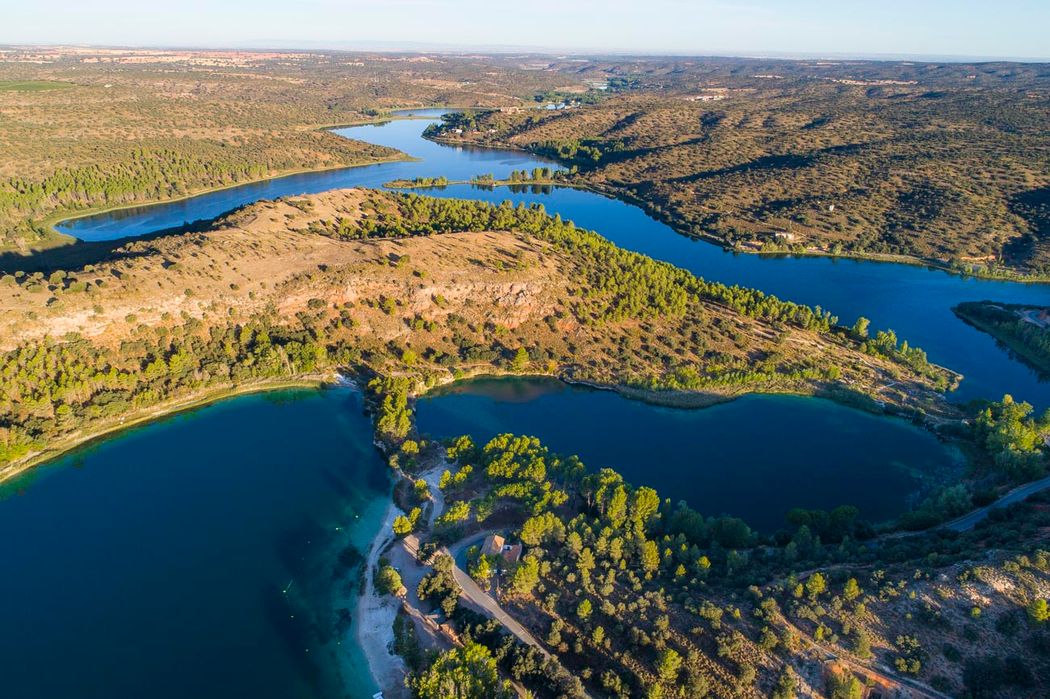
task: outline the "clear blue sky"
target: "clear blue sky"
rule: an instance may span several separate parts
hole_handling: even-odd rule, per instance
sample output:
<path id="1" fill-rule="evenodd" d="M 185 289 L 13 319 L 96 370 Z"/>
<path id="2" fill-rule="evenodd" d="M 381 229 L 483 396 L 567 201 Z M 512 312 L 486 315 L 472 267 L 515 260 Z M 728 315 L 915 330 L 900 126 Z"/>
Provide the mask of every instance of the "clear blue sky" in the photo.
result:
<path id="1" fill-rule="evenodd" d="M 0 0 L 0 43 L 71 43 L 137 45 L 354 47 L 355 42 L 417 42 L 465 46 L 531 46 L 539 48 L 699 54 L 873 54 L 1050 58 L 1050 0 L 515 0 L 285 0 Z"/>

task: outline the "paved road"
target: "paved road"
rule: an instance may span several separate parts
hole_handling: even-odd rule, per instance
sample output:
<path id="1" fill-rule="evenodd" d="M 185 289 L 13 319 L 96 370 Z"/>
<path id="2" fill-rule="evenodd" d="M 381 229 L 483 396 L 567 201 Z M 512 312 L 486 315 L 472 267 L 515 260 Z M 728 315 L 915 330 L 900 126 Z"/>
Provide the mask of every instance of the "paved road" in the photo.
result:
<path id="1" fill-rule="evenodd" d="M 538 649 L 546 656 L 551 655 L 528 630 L 506 613 L 495 599 L 485 591 L 464 571 L 455 562 L 462 550 L 484 539 L 490 532 L 479 532 L 452 545 L 446 552 L 453 560 L 454 564 L 452 570 L 454 578 L 462 590 L 461 598 L 478 611 L 496 619 L 521 641 Z"/>
<path id="2" fill-rule="evenodd" d="M 958 532 L 970 530 L 979 522 L 986 518 L 992 510 L 1000 508 L 1022 501 L 1031 495 L 1050 487 L 1050 475 L 1042 479 L 1020 486 L 1010 491 L 992 504 L 974 511 L 941 526 Z"/>
<path id="3" fill-rule="evenodd" d="M 456 558 L 463 549 L 483 538 L 490 532 L 481 532 L 456 543 L 444 551 L 453 559 L 453 577 L 462 589 L 462 599 L 478 611 L 496 619 L 521 641 L 537 648 L 547 656 L 547 651 L 526 629 L 503 610 L 495 599 L 481 589 L 473 579 L 455 563 Z M 408 588 L 407 599 L 409 606 L 420 609 L 420 602 L 415 594 L 415 588 L 421 578 L 430 570 L 429 566 L 419 566 L 414 560 L 419 544 L 418 535 L 414 533 L 402 539 L 402 545 L 391 550 L 392 562 L 401 569 L 403 581 Z M 428 519 L 427 528 L 432 530 L 435 519 L 446 509 L 443 494 L 438 487 L 438 482 L 445 465 L 441 464 L 420 476 L 429 484 L 433 505 Z"/>
<path id="4" fill-rule="evenodd" d="M 521 641 L 538 649 L 545 655 L 550 655 L 547 651 L 531 633 L 504 611 L 493 597 L 482 590 L 470 576 L 458 566 L 454 566 L 452 572 L 455 579 L 462 589 L 461 599 L 465 600 L 468 605 L 489 616 L 496 619 Z"/>

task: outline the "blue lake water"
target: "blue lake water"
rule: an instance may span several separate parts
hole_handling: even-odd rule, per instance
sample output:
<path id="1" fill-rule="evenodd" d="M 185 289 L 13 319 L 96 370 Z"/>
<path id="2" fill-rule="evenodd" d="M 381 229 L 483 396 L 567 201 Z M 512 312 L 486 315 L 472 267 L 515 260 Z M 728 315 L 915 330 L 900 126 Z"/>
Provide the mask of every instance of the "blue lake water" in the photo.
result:
<path id="1" fill-rule="evenodd" d="M 372 448 L 371 428 L 357 393 L 343 390 L 289 391 L 240 397 L 134 429 L 33 470 L 0 487 L 0 562 L 0 674 L 3 696 L 11 699 L 148 697 L 155 699 L 258 697 L 313 699 L 370 697 L 375 690 L 360 652 L 350 643 L 339 644 L 347 629 L 339 623 L 340 594 L 353 596 L 340 561 L 352 568 L 356 556 L 343 550 L 352 543 L 361 548 L 375 535 L 389 488 L 388 469 Z"/>
<path id="2" fill-rule="evenodd" d="M 423 432 L 441 438 L 469 434 L 480 444 L 505 431 L 536 436 L 555 452 L 578 455 L 591 470 L 612 467 L 633 484 L 654 486 L 664 499 L 683 500 L 706 515 L 726 514 L 741 517 L 758 530 L 769 533 L 785 524 L 784 515 L 793 507 L 830 509 L 840 505 L 855 505 L 869 522 L 890 519 L 910 508 L 921 492 L 921 475 L 947 475 L 959 467 L 959 456 L 928 433 L 905 422 L 875 416 L 826 401 L 793 396 L 749 396 L 702 410 L 664 408 L 626 399 L 615 393 L 568 385 L 550 378 L 490 378 L 460 382 L 422 397 L 416 407 L 418 425 Z"/>
<path id="3" fill-rule="evenodd" d="M 955 317 L 950 308 L 962 301 L 983 299 L 1050 305 L 1050 286 L 967 279 L 923 267 L 826 258 L 772 257 L 730 253 L 714 245 L 683 236 L 631 205 L 586 191 L 562 188 L 547 193 L 515 192 L 506 187 L 487 190 L 461 185 L 426 192 L 435 196 L 469 198 L 498 202 L 506 200 L 542 203 L 549 211 L 600 233 L 618 245 L 688 269 L 708 279 L 754 287 L 784 298 L 828 309 L 850 324 L 860 314 L 870 318 L 874 329 L 891 328 L 908 341 L 927 350 L 931 360 L 961 372 L 966 377 L 954 399 L 999 398 L 1006 392 L 1041 407 L 1050 407 L 1050 385 L 993 340 Z M 252 201 L 354 186 L 379 186 L 392 179 L 445 176 L 452 180 L 467 179 L 482 172 L 505 176 L 513 169 L 528 169 L 549 163 L 523 153 L 442 146 L 419 137 L 430 120 L 416 119 L 339 129 L 335 133 L 401 150 L 421 160 L 297 175 L 205 194 L 187 200 L 134 208 L 71 220 L 59 226 L 60 230 L 85 240 L 103 240 L 143 234 L 219 214 Z M 435 118 L 441 110 L 421 110 L 414 113 Z"/>
<path id="4" fill-rule="evenodd" d="M 356 394 L 332 390 L 239 398 L 123 434 L 31 472 L 5 486 L 0 504 L 0 562 L 0 669 L 5 697 L 290 697 L 369 696 L 374 689 L 354 644 L 333 645 L 339 634 L 334 570 L 349 539 L 362 546 L 375 534 L 387 477 Z M 953 457 L 929 436 L 903 423 L 880 419 L 807 398 L 753 397 L 703 411 L 667 410 L 558 384 L 524 382 L 462 386 L 419 402 L 422 427 L 436 434 L 473 433 L 482 439 L 501 431 L 537 434 L 560 452 L 578 453 L 592 466 L 618 467 L 634 483 L 655 485 L 665 497 L 684 498 L 707 514 L 739 514 L 761 529 L 777 528 L 787 507 L 855 504 L 872 520 L 904 510 L 919 485 L 914 475 L 944 469 Z M 548 193 L 457 186 L 430 193 L 438 196 L 535 202 L 622 245 L 722 282 L 752 286 L 800 302 L 823 305 L 849 322 L 862 314 L 928 350 L 931 359 L 966 374 L 959 399 L 1010 393 L 1041 406 L 1050 406 L 1050 387 L 986 336 L 957 321 L 949 308 L 962 300 L 985 299 L 1050 304 L 1050 287 L 968 280 L 908 265 L 738 255 L 679 235 L 633 206 L 581 190 L 556 189 Z M 344 136 L 392 146 L 422 160 L 276 178 L 172 202 L 73 219 L 58 228 L 84 240 L 118 240 L 209 218 L 253 201 L 354 186 L 379 186 L 392 179 L 437 176 L 460 179 L 547 164 L 526 154 L 445 147 L 420 139 L 427 120 L 406 120 L 336 130 Z"/>
<path id="5" fill-rule="evenodd" d="M 141 235 L 199 220 L 211 218 L 253 201 L 352 187 L 379 187 L 393 179 L 445 175 L 452 179 L 467 179 L 480 172 L 507 172 L 524 167 L 530 168 L 547 162 L 524 154 L 486 149 L 448 148 L 420 138 L 423 130 L 432 120 L 402 119 L 374 125 L 335 129 L 337 134 L 399 149 L 423 160 L 393 162 L 376 165 L 298 174 L 227 188 L 172 202 L 134 207 L 68 220 L 57 225 L 58 230 L 86 241 L 109 240 Z M 413 114 L 440 114 L 443 110 L 416 110 Z"/>

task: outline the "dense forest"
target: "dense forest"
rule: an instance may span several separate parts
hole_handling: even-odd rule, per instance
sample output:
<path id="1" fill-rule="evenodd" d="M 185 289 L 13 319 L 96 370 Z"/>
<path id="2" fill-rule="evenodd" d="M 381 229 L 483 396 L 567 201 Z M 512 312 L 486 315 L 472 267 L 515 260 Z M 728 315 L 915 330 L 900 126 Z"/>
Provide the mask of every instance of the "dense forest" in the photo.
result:
<path id="1" fill-rule="evenodd" d="M 112 423 L 130 414 L 160 405 L 170 400 L 200 394 L 210 388 L 247 385 L 264 380 L 310 376 L 334 366 L 353 364 L 354 350 L 342 345 L 327 346 L 324 327 L 311 323 L 298 326 L 277 323 L 274 317 L 261 316 L 249 323 L 207 327 L 194 318 L 173 327 L 142 328 L 115 350 L 81 339 L 33 342 L 0 356 L 0 376 L 4 377 L 0 400 L 0 465 L 49 446 L 49 441 L 95 423 Z"/>
<path id="2" fill-rule="evenodd" d="M 397 155 L 389 149 L 350 141 L 326 132 L 306 132 L 282 139 L 239 144 L 235 149 L 220 141 L 182 140 L 152 141 L 150 145 L 109 149 L 107 158 L 82 167 L 60 169 L 39 180 L 14 177 L 0 181 L 0 215 L 9 221 L 28 219 L 57 210 L 71 211 L 92 207 L 110 207 L 183 196 L 193 192 L 271 177 L 276 174 L 304 168 L 346 166 L 390 158 Z"/>

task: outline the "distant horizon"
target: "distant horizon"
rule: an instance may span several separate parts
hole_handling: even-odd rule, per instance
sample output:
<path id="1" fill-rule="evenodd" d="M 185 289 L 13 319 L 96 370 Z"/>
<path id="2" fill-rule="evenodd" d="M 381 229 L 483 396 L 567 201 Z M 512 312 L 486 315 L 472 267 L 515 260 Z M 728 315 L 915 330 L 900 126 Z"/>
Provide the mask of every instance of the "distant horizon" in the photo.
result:
<path id="1" fill-rule="evenodd" d="M 177 4 L 152 4 L 134 0 L 42 0 L 5 7 L 0 45 L 56 45 L 141 48 L 324 50 L 565 53 L 574 55 L 709 56 L 799 59 L 826 58 L 873 60 L 1049 62 L 1050 52 L 1044 29 L 1050 25 L 1050 4 L 1042 0 L 1001 0 L 993 5 L 977 0 L 645 0 L 534 0 L 527 6 L 495 0 L 229 0 L 186 0 Z"/>
<path id="2" fill-rule="evenodd" d="M 375 40 L 347 41 L 343 44 L 329 42 L 289 41 L 275 39 L 241 44 L 150 43 L 146 44 L 82 42 L 0 42 L 0 49 L 63 48 L 118 50 L 227 51 L 252 51 L 366 53 L 405 53 L 458 55 L 471 54 L 494 55 L 513 55 L 518 54 L 540 56 L 670 58 L 697 59 L 804 60 L 842 60 L 872 62 L 962 63 L 1020 63 L 1035 64 L 1050 63 L 1050 56 L 1001 56 L 997 55 L 880 53 L 876 52 L 808 52 L 745 50 L 686 53 L 682 52 L 618 48 L 594 49 L 535 45 L 479 45 Z"/>

